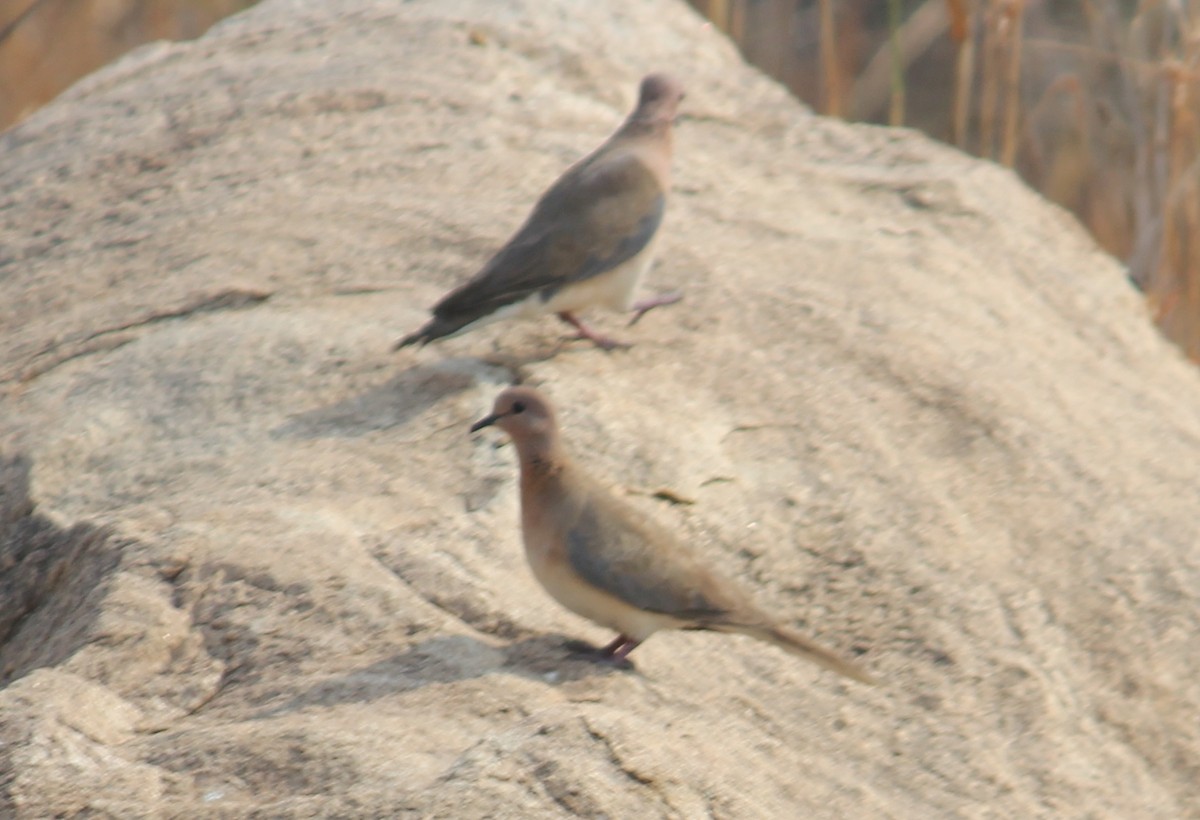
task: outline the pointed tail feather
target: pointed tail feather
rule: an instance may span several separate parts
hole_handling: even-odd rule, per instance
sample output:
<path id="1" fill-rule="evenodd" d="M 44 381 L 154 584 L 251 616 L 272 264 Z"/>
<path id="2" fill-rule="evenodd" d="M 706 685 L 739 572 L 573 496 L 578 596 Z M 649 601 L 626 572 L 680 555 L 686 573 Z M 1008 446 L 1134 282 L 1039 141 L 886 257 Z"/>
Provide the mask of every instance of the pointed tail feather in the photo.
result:
<path id="1" fill-rule="evenodd" d="M 418 330 L 395 343 L 391 351 L 395 352 L 414 343 L 419 343 L 422 347 L 428 343 L 444 337 L 453 335 L 465 328 L 466 322 L 449 320 L 436 315 Z"/>
<path id="2" fill-rule="evenodd" d="M 721 631 L 737 632 L 774 645 L 788 652 L 818 664 L 830 670 L 868 685 L 877 685 L 878 681 L 856 665 L 843 659 L 796 632 L 779 626 L 753 626 L 729 625 Z"/>
<path id="3" fill-rule="evenodd" d="M 418 330 L 397 342 L 392 348 L 394 352 L 417 342 L 422 346 L 440 339 L 453 337 L 490 322 L 505 315 L 503 310 L 490 309 L 465 312 L 461 311 L 451 315 L 436 312 L 430 320 Z"/>
<path id="4" fill-rule="evenodd" d="M 429 342 L 432 338 L 428 330 L 428 325 L 396 342 L 391 349 L 393 353 L 405 347 L 419 342 L 422 347 Z"/>

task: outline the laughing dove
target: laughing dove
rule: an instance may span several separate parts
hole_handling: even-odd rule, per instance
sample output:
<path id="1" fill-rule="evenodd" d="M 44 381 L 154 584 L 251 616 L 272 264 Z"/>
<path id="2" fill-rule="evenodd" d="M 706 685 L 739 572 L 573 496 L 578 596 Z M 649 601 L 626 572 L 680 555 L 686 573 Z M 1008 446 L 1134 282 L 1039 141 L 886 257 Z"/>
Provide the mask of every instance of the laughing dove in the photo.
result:
<path id="1" fill-rule="evenodd" d="M 592 330 L 576 316 L 576 312 L 592 305 L 636 312 L 633 322 L 652 307 L 677 301 L 678 295 L 665 295 L 634 305 L 632 299 L 640 280 L 652 261 L 655 237 L 662 219 L 669 187 L 673 121 L 684 94 L 680 82 L 666 74 L 650 74 L 642 80 L 638 105 L 615 133 L 593 153 L 572 166 L 543 194 L 524 224 L 475 276 L 447 295 L 432 308 L 433 318 L 417 331 L 398 342 L 394 349 L 458 334 L 498 319 L 554 313 L 577 329 L 578 335 L 608 350 L 621 344 Z"/>
<path id="2" fill-rule="evenodd" d="M 616 665 L 629 665 L 625 656 L 654 633 L 663 629 L 709 630 L 743 634 L 769 643 L 861 682 L 874 683 L 865 672 L 779 623 L 760 610 L 743 590 L 702 566 L 689 550 L 667 531 L 602 488 L 569 460 L 560 442 L 554 411 L 545 397 L 529 387 L 512 387 L 499 394 L 491 414 L 472 425 L 472 432 L 494 424 L 509 434 L 516 447 L 520 465 L 521 514 L 526 556 L 537 580 L 559 603 L 575 613 L 620 633 L 599 653 Z"/>

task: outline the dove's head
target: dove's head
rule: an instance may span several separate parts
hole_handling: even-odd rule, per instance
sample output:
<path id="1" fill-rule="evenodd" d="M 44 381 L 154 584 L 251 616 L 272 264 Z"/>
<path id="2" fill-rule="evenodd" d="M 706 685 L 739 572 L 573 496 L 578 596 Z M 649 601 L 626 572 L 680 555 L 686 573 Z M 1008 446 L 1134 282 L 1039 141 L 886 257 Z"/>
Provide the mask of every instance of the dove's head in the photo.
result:
<path id="1" fill-rule="evenodd" d="M 474 424 L 470 429 L 474 432 L 489 426 L 497 426 L 511 436 L 519 451 L 523 453 L 555 448 L 556 440 L 556 421 L 554 411 L 547 398 L 533 388 L 522 386 L 506 388 L 495 400 L 492 413 Z"/>
<path id="2" fill-rule="evenodd" d="M 672 75 L 664 73 L 652 73 L 643 78 L 640 87 L 638 105 L 631 118 L 640 122 L 670 122 L 674 120 L 679 105 L 685 95 L 682 84 Z"/>

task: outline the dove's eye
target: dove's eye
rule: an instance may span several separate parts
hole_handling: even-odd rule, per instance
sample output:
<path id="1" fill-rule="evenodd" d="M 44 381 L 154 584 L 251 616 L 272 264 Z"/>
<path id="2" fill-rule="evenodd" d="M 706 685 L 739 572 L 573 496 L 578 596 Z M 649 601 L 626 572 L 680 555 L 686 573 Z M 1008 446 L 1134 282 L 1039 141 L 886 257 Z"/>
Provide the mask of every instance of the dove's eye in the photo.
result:
<path id="1" fill-rule="evenodd" d="M 518 414 L 524 412 L 526 408 L 523 402 L 518 401 L 513 404 L 512 409 L 512 413 Z"/>

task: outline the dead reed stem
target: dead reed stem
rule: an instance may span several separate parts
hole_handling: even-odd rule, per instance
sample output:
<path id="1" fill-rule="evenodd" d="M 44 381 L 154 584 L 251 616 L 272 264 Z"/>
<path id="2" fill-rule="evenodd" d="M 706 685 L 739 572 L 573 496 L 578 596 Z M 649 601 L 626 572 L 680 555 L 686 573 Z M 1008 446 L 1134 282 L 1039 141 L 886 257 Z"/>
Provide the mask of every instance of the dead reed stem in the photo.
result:
<path id="1" fill-rule="evenodd" d="M 821 68 L 822 112 L 831 116 L 842 116 L 844 111 L 842 85 L 836 36 L 836 23 L 834 5 L 835 0 L 818 0 L 820 29 L 819 42 Z"/>
<path id="2" fill-rule="evenodd" d="M 903 125 L 905 113 L 905 101 L 904 58 L 901 52 L 900 34 L 903 14 L 902 0 L 888 0 L 890 70 L 891 78 L 891 90 L 889 110 L 889 124 L 893 126 Z"/>
<path id="3" fill-rule="evenodd" d="M 983 59 L 981 69 L 981 86 L 979 120 L 979 155 L 986 158 L 994 158 L 995 119 L 999 84 L 999 51 L 1001 46 L 1000 15 L 1000 3 L 995 0 L 987 0 L 984 16 L 983 47 Z"/>
<path id="4" fill-rule="evenodd" d="M 952 138 L 955 145 L 961 149 L 966 149 L 972 85 L 974 81 L 975 33 L 975 12 L 966 8 L 966 0 L 947 0 L 948 13 L 951 21 L 950 34 L 958 45 L 956 54 L 954 99 L 952 118 Z"/>
<path id="5" fill-rule="evenodd" d="M 1008 58 L 1005 82 L 1006 86 L 1006 93 L 1004 117 L 1004 135 L 1001 152 L 1001 163 L 1007 167 L 1012 167 L 1015 162 L 1019 136 L 1022 40 L 1022 25 L 1024 17 L 1025 0 L 1009 0 L 1005 9 L 1005 32 L 1008 45 Z"/>

